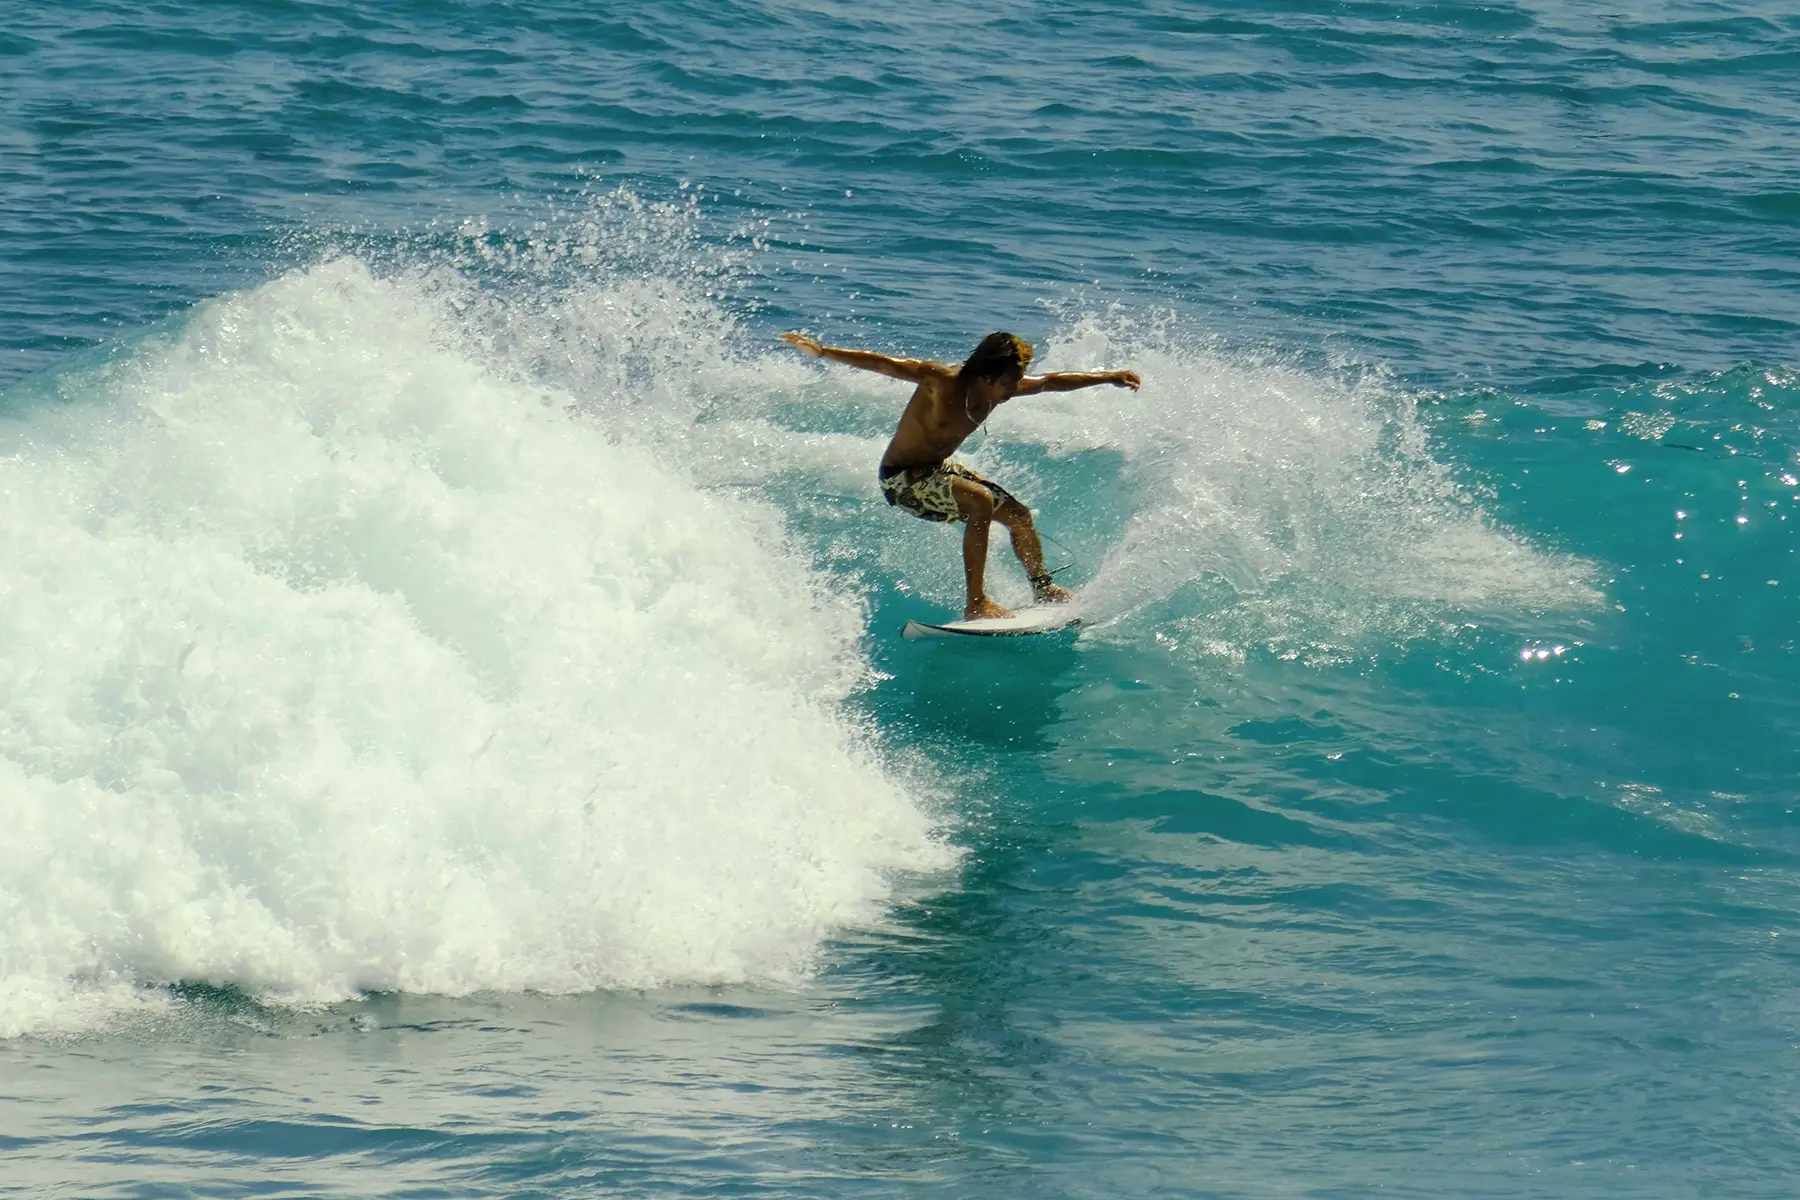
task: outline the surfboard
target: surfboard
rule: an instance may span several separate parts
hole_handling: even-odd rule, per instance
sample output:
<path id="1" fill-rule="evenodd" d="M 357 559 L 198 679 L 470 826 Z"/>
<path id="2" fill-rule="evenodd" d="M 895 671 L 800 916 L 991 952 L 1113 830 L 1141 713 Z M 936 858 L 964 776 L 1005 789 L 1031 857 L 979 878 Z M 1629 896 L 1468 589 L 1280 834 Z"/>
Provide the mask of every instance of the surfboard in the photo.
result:
<path id="1" fill-rule="evenodd" d="M 937 624 L 909 620 L 903 628 L 902 634 L 905 639 L 972 637 L 1011 637 L 1042 634 L 1075 627 L 1080 624 L 1080 616 L 1070 603 L 1051 603 L 1031 606 L 1018 610 L 1011 617 L 966 619 Z"/>

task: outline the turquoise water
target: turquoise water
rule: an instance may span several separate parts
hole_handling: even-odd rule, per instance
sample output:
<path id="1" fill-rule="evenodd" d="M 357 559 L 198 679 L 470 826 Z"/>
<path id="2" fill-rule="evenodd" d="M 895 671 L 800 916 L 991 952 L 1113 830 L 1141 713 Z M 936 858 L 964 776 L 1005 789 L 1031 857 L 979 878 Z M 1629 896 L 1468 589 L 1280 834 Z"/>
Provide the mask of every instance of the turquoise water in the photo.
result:
<path id="1" fill-rule="evenodd" d="M 23 1195 L 1787 1196 L 1800 1165 L 1796 633 L 1800 507 L 1800 18 L 1775 5 L 1395 4 L 852 6 L 281 3 L 230 7 L 173 1 L 12 10 L 0 46 L 0 1024 L 0 1191 Z M 1080 633 L 994 646 L 903 642 L 899 626 L 960 605 L 956 537 L 883 507 L 872 474 L 905 388 L 793 355 L 773 337 L 796 326 L 840 343 L 954 359 L 996 327 L 1037 342 L 1050 369 L 1135 368 L 1146 386 L 1025 399 L 995 415 L 966 456 L 1031 502 L 1089 618 Z M 1026 585 L 997 546 L 996 596 L 1021 602 Z"/>

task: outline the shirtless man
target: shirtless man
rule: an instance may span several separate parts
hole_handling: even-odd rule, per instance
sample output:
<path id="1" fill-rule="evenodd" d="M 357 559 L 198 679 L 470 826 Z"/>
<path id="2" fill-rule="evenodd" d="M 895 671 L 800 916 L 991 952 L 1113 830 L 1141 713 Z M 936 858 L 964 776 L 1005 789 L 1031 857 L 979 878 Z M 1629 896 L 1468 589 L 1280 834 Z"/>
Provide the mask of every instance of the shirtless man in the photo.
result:
<path id="1" fill-rule="evenodd" d="M 873 352 L 826 346 L 805 334 L 785 333 L 781 339 L 805 353 L 914 383 L 916 387 L 881 461 L 878 480 L 886 500 L 924 519 L 943 522 L 965 521 L 963 552 L 967 588 L 966 619 L 1012 615 L 985 595 L 984 582 L 990 524 L 997 521 L 1009 530 L 1014 550 L 1040 601 L 1065 601 L 1071 594 L 1054 583 L 1044 567 L 1041 545 L 1029 510 L 1004 488 L 948 458 L 1000 404 L 1017 396 L 1066 391 L 1104 384 L 1138 389 L 1142 381 L 1135 372 L 1055 373 L 1034 377 L 1025 375 L 1034 349 L 1010 333 L 997 332 L 985 337 L 961 368 L 929 360 L 896 358 Z"/>

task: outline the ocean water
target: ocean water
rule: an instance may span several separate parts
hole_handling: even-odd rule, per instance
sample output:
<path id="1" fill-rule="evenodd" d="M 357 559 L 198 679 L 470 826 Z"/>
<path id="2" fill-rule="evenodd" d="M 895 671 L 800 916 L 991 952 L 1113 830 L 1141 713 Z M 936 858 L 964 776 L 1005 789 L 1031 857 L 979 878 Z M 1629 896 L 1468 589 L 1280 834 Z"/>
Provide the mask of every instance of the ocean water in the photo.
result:
<path id="1" fill-rule="evenodd" d="M 1800 14 L 1775 3 L 1014 3 L 417 3 L 11 3 L 0 34 L 0 1194 L 28 1196 L 1792 1196 L 1800 1174 L 1800 569 Z M 797 326 L 833 342 L 955 360 L 992 328 L 1025 335 L 1050 369 L 1137 369 L 1145 387 L 1026 398 L 997 412 L 964 456 L 1030 502 L 1088 618 L 1080 632 L 994 646 L 903 642 L 899 626 L 961 607 L 957 537 L 884 507 L 873 474 L 906 388 L 795 355 L 774 337 Z M 1028 590 L 997 538 L 992 590 L 1011 604 Z"/>

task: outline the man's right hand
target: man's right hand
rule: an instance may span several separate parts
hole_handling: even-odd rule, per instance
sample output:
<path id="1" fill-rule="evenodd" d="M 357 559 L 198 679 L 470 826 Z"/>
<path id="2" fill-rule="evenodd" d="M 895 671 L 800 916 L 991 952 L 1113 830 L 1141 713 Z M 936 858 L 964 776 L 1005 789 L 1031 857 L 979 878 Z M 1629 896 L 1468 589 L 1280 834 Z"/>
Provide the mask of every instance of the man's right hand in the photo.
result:
<path id="1" fill-rule="evenodd" d="M 790 331 L 780 335 L 783 341 L 807 354 L 816 357 L 822 357 L 824 353 L 824 347 L 819 341 L 803 333 Z"/>

